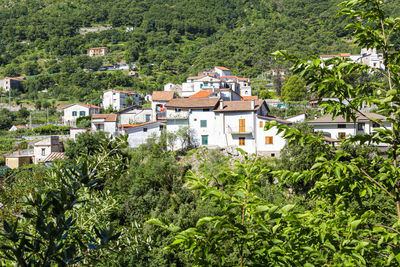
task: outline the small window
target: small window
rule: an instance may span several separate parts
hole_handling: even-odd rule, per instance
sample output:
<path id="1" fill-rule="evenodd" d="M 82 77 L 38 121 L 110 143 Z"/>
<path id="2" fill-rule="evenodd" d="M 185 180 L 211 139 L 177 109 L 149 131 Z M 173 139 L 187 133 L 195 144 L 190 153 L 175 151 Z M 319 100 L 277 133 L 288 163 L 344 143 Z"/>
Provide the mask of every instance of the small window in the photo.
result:
<path id="1" fill-rule="evenodd" d="M 245 137 L 239 137 L 239 146 L 244 146 L 245 144 Z"/>
<path id="2" fill-rule="evenodd" d="M 346 128 L 346 124 L 338 124 L 337 127 L 340 128 Z"/>
<path id="3" fill-rule="evenodd" d="M 72 111 L 72 116 L 77 116 L 77 111 Z"/>
<path id="4" fill-rule="evenodd" d="M 358 129 L 359 131 L 363 131 L 365 126 L 365 123 L 358 123 Z"/>
<path id="5" fill-rule="evenodd" d="M 204 128 L 207 127 L 207 120 L 200 120 L 200 127 Z"/>
<path id="6" fill-rule="evenodd" d="M 164 125 L 160 125 L 159 128 L 160 131 L 163 131 L 164 127 Z"/>
<path id="7" fill-rule="evenodd" d="M 374 122 L 373 125 L 374 128 L 380 128 L 380 125 L 379 124 Z"/>
<path id="8" fill-rule="evenodd" d="M 339 139 L 344 139 L 346 137 L 346 133 L 344 132 L 339 132 L 338 135 Z"/>
<path id="9" fill-rule="evenodd" d="M 271 153 L 271 157 L 275 157 L 275 153 Z"/>
<path id="10" fill-rule="evenodd" d="M 202 145 L 208 145 L 208 135 L 203 135 L 201 136 L 202 140 Z"/>
<path id="11" fill-rule="evenodd" d="M 114 93 L 113 91 L 113 95 L 116 95 L 115 91 Z"/>
<path id="12" fill-rule="evenodd" d="M 149 122 L 151 118 L 151 115 L 150 114 L 146 114 L 146 120 L 145 118 L 146 122 Z"/>
<path id="13" fill-rule="evenodd" d="M 273 144 L 273 136 L 266 136 L 265 139 L 265 144 L 270 145 L 268 144 Z"/>
<path id="14" fill-rule="evenodd" d="M 147 128 L 143 128 L 143 132 L 147 132 Z"/>
<path id="15" fill-rule="evenodd" d="M 262 128 L 263 126 L 263 122 L 261 120 L 259 123 L 259 127 Z"/>
<path id="16" fill-rule="evenodd" d="M 41 155 L 44 156 L 45 156 L 45 150 L 47 149 L 43 148 L 41 150 Z"/>
<path id="17" fill-rule="evenodd" d="M 85 116 L 85 111 L 80 111 L 79 114 L 81 116 Z"/>
<path id="18" fill-rule="evenodd" d="M 175 112 L 180 112 L 181 110 L 181 108 L 175 108 Z"/>

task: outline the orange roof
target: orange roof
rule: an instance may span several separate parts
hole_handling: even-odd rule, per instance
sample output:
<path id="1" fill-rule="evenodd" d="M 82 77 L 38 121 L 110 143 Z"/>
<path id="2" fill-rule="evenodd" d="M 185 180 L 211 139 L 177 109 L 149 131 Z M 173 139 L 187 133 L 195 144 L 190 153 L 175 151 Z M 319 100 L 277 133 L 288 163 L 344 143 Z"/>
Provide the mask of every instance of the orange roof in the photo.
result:
<path id="1" fill-rule="evenodd" d="M 350 56 L 350 53 L 341 53 L 340 56 L 347 57 L 345 56 Z"/>
<path id="2" fill-rule="evenodd" d="M 242 100 L 246 101 L 253 100 L 258 100 L 258 96 L 242 96 Z"/>
<path id="3" fill-rule="evenodd" d="M 349 57 L 352 55 L 349 53 L 342 53 L 338 55 L 320 55 L 321 58 L 330 57 Z"/>
<path id="4" fill-rule="evenodd" d="M 247 81 L 250 79 L 248 78 L 238 78 L 238 80 Z"/>
<path id="5" fill-rule="evenodd" d="M 156 121 L 150 121 L 152 122 L 148 122 L 137 124 L 119 124 L 118 127 L 123 128 L 132 128 L 141 126 L 150 124 L 158 122 Z"/>
<path id="6" fill-rule="evenodd" d="M 208 76 L 213 77 L 210 75 L 201 75 L 197 76 L 193 76 L 186 78 L 191 80 L 196 79 L 200 79 Z"/>
<path id="7" fill-rule="evenodd" d="M 105 49 L 109 49 L 106 47 L 96 47 L 94 48 L 89 48 L 89 50 L 94 50 Z"/>
<path id="8" fill-rule="evenodd" d="M 168 101 L 174 98 L 174 92 L 172 91 L 153 91 L 152 96 L 152 101 Z"/>
<path id="9" fill-rule="evenodd" d="M 216 66 L 214 67 L 224 71 L 228 71 L 231 70 L 225 67 L 220 66 Z"/>
<path id="10" fill-rule="evenodd" d="M 112 114 L 112 113 L 110 114 L 92 114 L 92 119 L 104 119 L 104 122 L 113 122 L 117 120 L 117 114 Z"/>
<path id="11" fill-rule="evenodd" d="M 211 90 L 202 90 L 193 95 L 188 98 L 203 98 L 207 97 L 211 94 L 212 94 L 213 91 Z"/>
<path id="12" fill-rule="evenodd" d="M 89 104 L 78 103 L 81 105 L 91 108 L 99 109 L 103 109 L 104 108 L 95 105 Z"/>

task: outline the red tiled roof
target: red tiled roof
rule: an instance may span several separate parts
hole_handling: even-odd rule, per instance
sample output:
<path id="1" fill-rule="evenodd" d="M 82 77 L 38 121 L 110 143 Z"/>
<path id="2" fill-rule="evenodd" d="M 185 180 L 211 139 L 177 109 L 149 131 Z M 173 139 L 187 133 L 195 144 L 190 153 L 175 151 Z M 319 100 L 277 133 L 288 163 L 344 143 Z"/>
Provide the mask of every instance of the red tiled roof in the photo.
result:
<path id="1" fill-rule="evenodd" d="M 193 95 L 188 98 L 205 98 L 209 96 L 211 93 L 212 95 L 213 90 L 202 90 Z"/>
<path id="2" fill-rule="evenodd" d="M 108 49 L 108 47 L 95 47 L 93 48 L 89 48 L 89 50 L 95 50 L 104 49 Z"/>
<path id="3" fill-rule="evenodd" d="M 178 99 L 173 99 L 166 104 L 165 107 L 170 108 L 195 109 L 198 108 L 214 108 L 217 104 L 219 100 L 219 98 L 180 98 Z"/>
<path id="4" fill-rule="evenodd" d="M 348 57 L 352 55 L 349 53 L 340 53 L 342 54 L 334 55 L 320 55 L 321 58 L 328 57 Z"/>
<path id="5" fill-rule="evenodd" d="M 223 104 L 223 108 L 222 110 L 219 106 L 215 111 L 216 112 L 228 112 L 247 111 L 252 111 L 257 110 L 266 102 L 263 100 L 256 100 L 254 104 L 254 109 L 251 108 L 251 101 L 224 101 Z"/>
<path id="6" fill-rule="evenodd" d="M 104 119 L 105 122 L 113 122 L 117 120 L 117 114 L 92 114 L 92 119 Z"/>
<path id="7" fill-rule="evenodd" d="M 168 101 L 174 98 L 174 92 L 172 91 L 153 91 L 152 96 L 152 101 Z"/>
<path id="8" fill-rule="evenodd" d="M 222 66 L 215 66 L 215 68 L 225 71 L 229 71 L 230 69 L 227 68 Z"/>
<path id="9" fill-rule="evenodd" d="M 90 104 L 79 103 L 75 103 L 64 107 L 63 109 L 69 108 L 70 107 L 74 105 L 79 105 L 84 106 L 89 108 L 102 109 L 104 108 Z"/>
<path id="10" fill-rule="evenodd" d="M 45 158 L 44 162 L 55 161 L 53 160 L 59 159 L 63 159 L 68 157 L 63 153 L 65 152 L 52 152 L 52 154 L 51 152 L 47 158 Z"/>
<path id="11" fill-rule="evenodd" d="M 247 101 L 254 100 L 258 100 L 258 96 L 242 96 L 242 100 Z"/>
<path id="12" fill-rule="evenodd" d="M 210 76 L 211 77 L 213 76 L 210 75 L 201 75 L 197 76 L 193 76 L 186 78 L 191 80 L 198 79 L 199 79 Z"/>
<path id="13" fill-rule="evenodd" d="M 331 118 L 333 117 L 332 114 L 328 114 L 328 115 L 316 119 L 308 122 L 308 123 L 312 124 L 312 123 L 353 123 L 352 119 L 348 122 L 346 120 L 344 117 L 340 116 L 335 117 L 335 119 Z M 358 114 L 356 116 L 356 121 L 366 121 L 368 120 L 367 117 L 370 118 L 382 120 L 385 120 L 386 118 L 385 116 L 374 113 L 363 113 L 368 117 L 362 116 L 364 115 Z"/>

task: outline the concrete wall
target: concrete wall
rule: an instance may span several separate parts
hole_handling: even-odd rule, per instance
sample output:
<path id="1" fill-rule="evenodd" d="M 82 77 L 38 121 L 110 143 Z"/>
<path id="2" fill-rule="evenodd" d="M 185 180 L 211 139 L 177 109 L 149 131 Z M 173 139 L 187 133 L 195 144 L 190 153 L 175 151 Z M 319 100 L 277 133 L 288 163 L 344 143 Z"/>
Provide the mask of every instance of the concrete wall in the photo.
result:
<path id="1" fill-rule="evenodd" d="M 264 120 L 266 119 L 257 118 L 256 127 L 257 150 L 257 153 L 263 155 L 271 157 L 278 157 L 280 156 L 280 152 L 286 144 L 286 140 L 282 137 L 282 134 L 277 134 L 278 131 L 276 127 L 273 128 L 267 131 L 264 130 L 264 125 L 270 121 Z M 273 144 L 266 144 L 266 137 L 272 137 Z"/>
<path id="2" fill-rule="evenodd" d="M 155 116 L 153 115 L 153 111 L 150 109 L 135 109 L 135 110 L 128 111 L 130 112 L 120 114 L 120 124 L 131 124 L 140 123 L 144 122 L 153 121 L 155 120 Z M 151 118 L 147 121 L 146 121 L 147 115 Z"/>
<path id="3" fill-rule="evenodd" d="M 27 164 L 31 164 L 32 162 L 32 156 L 19 156 L 17 157 L 12 157 L 6 158 L 6 166 L 7 166 L 12 169 L 18 168 L 22 166 L 23 165 Z"/>
<path id="4" fill-rule="evenodd" d="M 130 147 L 137 147 L 141 145 L 142 144 L 146 143 L 149 138 L 153 138 L 158 137 L 160 136 L 162 132 L 160 129 L 160 124 L 158 123 L 153 123 L 155 124 L 150 124 L 141 126 L 139 127 L 129 128 L 125 130 L 125 133 L 128 134 L 128 142 Z M 148 129 L 145 132 L 144 129 Z"/>

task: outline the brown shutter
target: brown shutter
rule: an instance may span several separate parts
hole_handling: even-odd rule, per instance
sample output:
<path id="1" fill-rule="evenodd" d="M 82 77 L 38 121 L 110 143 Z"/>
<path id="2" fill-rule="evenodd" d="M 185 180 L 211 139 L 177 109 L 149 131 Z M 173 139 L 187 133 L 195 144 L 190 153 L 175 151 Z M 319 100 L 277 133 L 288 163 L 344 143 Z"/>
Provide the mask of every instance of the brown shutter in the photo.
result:
<path id="1" fill-rule="evenodd" d="M 245 132 L 245 119 L 239 119 L 239 132 Z"/>

